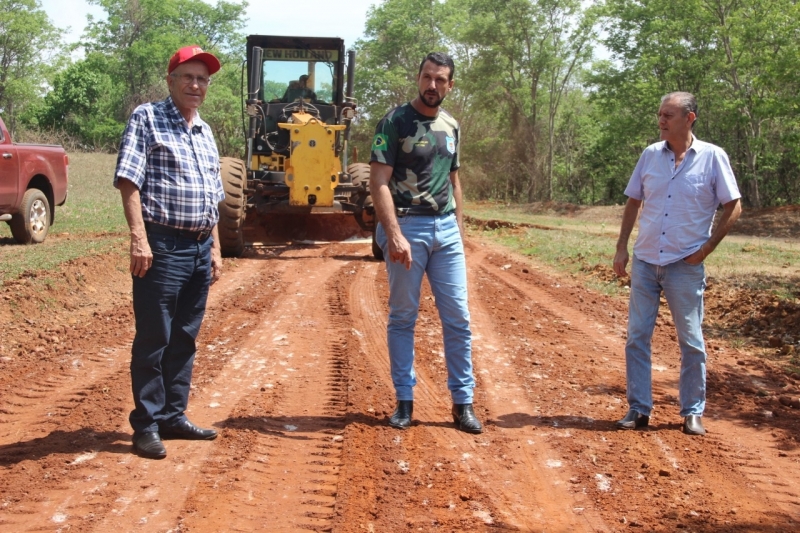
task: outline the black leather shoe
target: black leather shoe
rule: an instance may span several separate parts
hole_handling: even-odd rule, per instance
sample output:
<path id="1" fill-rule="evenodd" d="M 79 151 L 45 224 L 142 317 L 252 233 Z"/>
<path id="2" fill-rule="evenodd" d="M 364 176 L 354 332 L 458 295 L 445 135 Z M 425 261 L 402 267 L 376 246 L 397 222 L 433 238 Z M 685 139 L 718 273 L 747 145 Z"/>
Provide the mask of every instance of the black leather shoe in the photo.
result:
<path id="1" fill-rule="evenodd" d="M 398 400 L 396 409 L 389 419 L 389 425 L 392 427 L 402 429 L 407 429 L 411 424 L 411 419 L 413 411 L 413 400 Z"/>
<path id="2" fill-rule="evenodd" d="M 453 404 L 452 413 L 454 422 L 457 428 L 462 431 L 475 434 L 481 434 L 483 429 L 480 422 L 475 415 L 472 404 Z"/>
<path id="3" fill-rule="evenodd" d="M 616 427 L 619 429 L 636 429 L 642 427 L 647 427 L 649 423 L 649 416 L 643 415 L 632 409 L 630 409 L 624 418 L 616 422 Z"/>
<path id="4" fill-rule="evenodd" d="M 135 453 L 142 457 L 152 459 L 162 459 L 166 457 L 167 453 L 158 432 L 147 432 L 139 435 L 134 435 L 133 440 L 133 448 Z"/>
<path id="5" fill-rule="evenodd" d="M 159 431 L 163 439 L 203 440 L 214 440 L 217 436 L 217 431 L 212 429 L 203 429 L 196 426 L 187 419 L 174 425 L 161 427 Z"/>
<path id="6" fill-rule="evenodd" d="M 703 426 L 701 420 L 702 416 L 698 415 L 690 415 L 685 417 L 682 430 L 685 434 L 692 435 L 705 435 L 706 431 Z"/>

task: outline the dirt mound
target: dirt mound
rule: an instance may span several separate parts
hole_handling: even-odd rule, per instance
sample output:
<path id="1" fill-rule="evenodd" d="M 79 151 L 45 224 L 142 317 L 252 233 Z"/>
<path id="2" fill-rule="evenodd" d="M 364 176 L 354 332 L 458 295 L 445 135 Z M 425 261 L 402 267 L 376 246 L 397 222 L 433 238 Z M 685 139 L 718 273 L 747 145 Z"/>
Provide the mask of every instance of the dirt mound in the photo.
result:
<path id="1" fill-rule="evenodd" d="M 246 243 L 257 244 L 266 244 L 287 243 L 294 241 L 327 241 L 336 242 L 356 238 L 368 238 L 372 235 L 359 226 L 354 215 L 347 213 L 327 213 L 310 215 L 294 214 L 271 214 L 249 218 L 244 228 L 244 238 Z"/>
<path id="2" fill-rule="evenodd" d="M 121 303 L 130 300 L 128 261 L 123 253 L 126 247 L 120 246 L 119 251 L 92 257 L 85 257 L 65 262 L 57 271 L 28 271 L 17 279 L 5 281 L 0 288 L 0 297 L 7 305 L 0 306 L 0 320 L 4 325 L 0 334 L 0 368 L 13 358 L 45 360 L 65 357 L 80 350 L 87 340 L 86 325 L 96 326 L 88 333 L 103 336 L 117 336 L 120 332 L 118 327 L 108 328 L 109 323 L 123 323 L 129 320 L 129 314 L 125 309 L 109 313 Z"/>
<path id="3" fill-rule="evenodd" d="M 465 215 L 464 218 L 464 223 L 477 230 L 487 230 L 504 229 L 519 230 L 527 228 L 534 228 L 544 230 L 552 230 L 552 227 L 536 224 L 518 222 L 514 222 L 492 219 L 487 220 Z"/>
<path id="4" fill-rule="evenodd" d="M 723 331 L 730 337 L 746 340 L 749 344 L 768 349 L 775 356 L 793 356 L 800 353 L 800 288 L 796 291 L 794 300 L 779 297 L 767 292 L 715 283 L 713 279 L 709 279 L 709 285 L 706 291 L 706 329 Z M 790 361 L 790 368 L 798 365 Z"/>
<path id="5" fill-rule="evenodd" d="M 760 237 L 775 237 L 795 239 L 800 239 L 800 205 L 787 206 L 761 209 L 759 210 L 745 209 L 742 215 L 732 230 L 731 234 L 750 235 Z"/>
<path id="6" fill-rule="evenodd" d="M 760 209 L 744 209 L 742 215 L 733 228 L 730 234 L 760 237 L 771 237 L 800 239 L 800 205 L 793 205 Z M 541 216 L 558 216 L 577 219 L 599 224 L 606 224 L 610 229 L 620 223 L 624 209 L 623 205 L 605 206 L 584 206 L 567 203 L 549 202 L 535 202 L 535 203 L 511 206 L 517 211 L 527 214 Z M 536 227 L 542 229 L 553 229 L 543 226 L 494 220 L 481 220 L 470 217 L 464 218 L 476 227 L 490 229 Z"/>

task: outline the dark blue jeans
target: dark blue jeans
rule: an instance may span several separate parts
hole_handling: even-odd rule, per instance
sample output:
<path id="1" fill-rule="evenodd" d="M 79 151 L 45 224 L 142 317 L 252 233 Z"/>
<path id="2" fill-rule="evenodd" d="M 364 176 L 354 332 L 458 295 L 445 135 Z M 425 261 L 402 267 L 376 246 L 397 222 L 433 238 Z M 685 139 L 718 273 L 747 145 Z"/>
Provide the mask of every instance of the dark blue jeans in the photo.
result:
<path id="1" fill-rule="evenodd" d="M 131 374 L 135 408 L 131 413 L 129 419 L 135 435 L 159 430 L 159 426 L 172 425 L 185 419 L 196 348 L 195 342 L 204 315 L 211 277 L 211 262 L 210 253 L 212 238 L 195 241 L 148 231 L 148 239 L 153 255 L 153 265 L 143 278 L 133 277 L 133 303 L 136 331 L 132 347 Z"/>

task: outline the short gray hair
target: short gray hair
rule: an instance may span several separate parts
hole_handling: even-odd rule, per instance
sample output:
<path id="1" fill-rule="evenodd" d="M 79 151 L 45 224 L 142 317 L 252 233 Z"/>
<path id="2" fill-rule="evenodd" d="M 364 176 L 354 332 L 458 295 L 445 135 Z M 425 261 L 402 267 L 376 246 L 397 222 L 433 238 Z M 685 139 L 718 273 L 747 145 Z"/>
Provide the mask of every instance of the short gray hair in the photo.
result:
<path id="1" fill-rule="evenodd" d="M 671 100 L 675 100 L 678 106 L 683 109 L 685 117 L 690 111 L 694 113 L 696 117 L 692 124 L 692 128 L 693 128 L 698 116 L 698 107 L 696 99 L 694 95 L 688 92 L 682 92 L 678 91 L 669 93 L 662 97 L 661 102 L 662 104 L 667 101 Z"/>

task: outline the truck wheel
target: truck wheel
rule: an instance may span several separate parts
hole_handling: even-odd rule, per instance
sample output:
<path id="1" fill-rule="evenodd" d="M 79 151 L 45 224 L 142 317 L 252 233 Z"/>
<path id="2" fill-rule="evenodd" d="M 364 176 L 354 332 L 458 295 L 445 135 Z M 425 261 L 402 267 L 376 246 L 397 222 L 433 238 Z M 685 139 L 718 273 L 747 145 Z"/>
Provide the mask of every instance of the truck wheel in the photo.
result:
<path id="1" fill-rule="evenodd" d="M 222 255 L 226 257 L 240 257 L 244 250 L 244 243 L 243 228 L 245 216 L 245 201 L 246 167 L 244 162 L 237 158 L 221 158 L 221 174 L 225 195 L 225 199 L 218 204 L 220 218 L 218 226 L 219 244 Z"/>
<path id="2" fill-rule="evenodd" d="M 23 196 L 19 213 L 12 215 L 10 227 L 14 239 L 21 244 L 27 244 L 40 243 L 44 241 L 49 231 L 51 216 L 51 209 L 48 199 L 40 189 L 29 189 Z"/>

